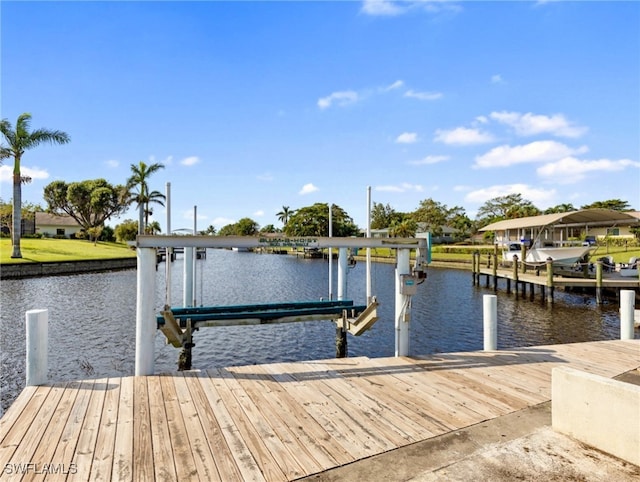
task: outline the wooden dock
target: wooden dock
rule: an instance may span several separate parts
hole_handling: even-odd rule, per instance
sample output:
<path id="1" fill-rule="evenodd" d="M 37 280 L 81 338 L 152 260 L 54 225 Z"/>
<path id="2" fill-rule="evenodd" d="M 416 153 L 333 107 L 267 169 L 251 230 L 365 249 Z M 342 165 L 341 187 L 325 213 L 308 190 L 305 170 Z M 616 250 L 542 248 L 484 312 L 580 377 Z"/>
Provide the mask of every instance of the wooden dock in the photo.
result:
<path id="1" fill-rule="evenodd" d="M 491 352 L 450 353 L 416 358 L 352 358 L 247 366 L 149 376 L 96 379 L 25 388 L 0 421 L 0 480 L 126 480 L 130 481 L 191 480 L 213 481 L 256 480 L 281 481 L 293 480 L 463 428 L 551 400 L 551 368 L 564 365 L 611 378 L 640 366 L 640 339 L 543 346 Z"/>

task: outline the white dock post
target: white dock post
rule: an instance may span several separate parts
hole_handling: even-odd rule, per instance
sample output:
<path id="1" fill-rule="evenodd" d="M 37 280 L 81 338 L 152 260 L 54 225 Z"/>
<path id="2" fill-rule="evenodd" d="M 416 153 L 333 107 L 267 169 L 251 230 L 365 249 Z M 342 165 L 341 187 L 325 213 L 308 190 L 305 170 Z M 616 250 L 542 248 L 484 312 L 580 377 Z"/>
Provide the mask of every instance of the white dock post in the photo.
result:
<path id="1" fill-rule="evenodd" d="M 395 314 L 395 328 L 396 332 L 395 343 L 395 356 L 409 356 L 410 313 L 408 305 L 410 300 L 410 296 L 401 294 L 402 284 L 401 274 L 410 274 L 410 249 L 400 248 L 397 252 L 396 281 Z"/>
<path id="2" fill-rule="evenodd" d="M 136 343 L 135 366 L 135 376 L 152 375 L 154 371 L 154 348 L 156 328 L 156 318 L 154 310 L 156 283 L 155 262 L 156 264 L 155 248 L 137 248 L 137 292 L 136 315 Z"/>
<path id="3" fill-rule="evenodd" d="M 338 269 L 338 300 L 344 300 L 347 294 L 347 280 L 348 258 L 348 253 L 346 247 L 339 248 Z"/>
<path id="4" fill-rule="evenodd" d="M 497 295 L 483 295 L 483 315 L 484 337 L 484 351 L 493 351 L 497 350 Z"/>
<path id="5" fill-rule="evenodd" d="M 635 309 L 634 304 L 635 292 L 632 290 L 620 290 L 620 315 L 621 319 L 620 332 L 620 340 L 629 340 L 634 338 L 634 315 Z"/>
<path id="6" fill-rule="evenodd" d="M 193 282 L 194 278 L 194 247 L 184 247 L 184 255 L 183 274 L 184 272 L 183 281 L 183 307 L 193 307 L 194 291 L 194 286 Z"/>
<path id="7" fill-rule="evenodd" d="M 166 282 L 165 293 L 165 304 L 172 307 L 171 278 L 172 280 L 171 271 L 173 256 L 173 248 L 165 247 L 165 278 Z M 166 202 L 165 200 L 166 208 L 166 235 L 171 236 L 171 183 L 167 181 L 166 186 Z"/>
<path id="8" fill-rule="evenodd" d="M 366 298 L 367 306 L 372 300 L 371 266 L 372 261 L 371 256 L 371 248 L 367 246 L 366 251 Z M 371 239 L 371 186 L 367 186 L 367 224 L 366 237 Z"/>
<path id="9" fill-rule="evenodd" d="M 47 382 L 48 368 L 48 309 L 35 309 L 26 311 L 26 386 L 30 386 L 41 385 Z"/>

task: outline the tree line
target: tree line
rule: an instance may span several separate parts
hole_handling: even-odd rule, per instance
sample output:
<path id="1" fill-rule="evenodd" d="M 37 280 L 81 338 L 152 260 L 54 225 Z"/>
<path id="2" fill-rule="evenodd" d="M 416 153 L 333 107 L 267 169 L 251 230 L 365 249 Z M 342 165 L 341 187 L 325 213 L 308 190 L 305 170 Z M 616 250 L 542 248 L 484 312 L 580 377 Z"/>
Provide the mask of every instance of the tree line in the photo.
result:
<path id="1" fill-rule="evenodd" d="M 148 222 L 155 204 L 164 206 L 165 195 L 149 187 L 149 180 L 152 175 L 165 167 L 162 163 L 140 163 L 131 165 L 131 175 L 124 184 L 112 184 L 102 178 L 68 183 L 59 179 L 45 186 L 43 197 L 47 205 L 46 211 L 55 214 L 65 214 L 74 218 L 92 240 L 96 240 L 104 234 L 113 235 L 119 241 L 134 240 L 137 234 L 161 232 L 158 221 Z M 399 212 L 389 204 L 373 203 L 371 217 L 371 229 L 388 229 L 391 237 L 413 237 L 418 230 L 429 231 L 435 236 L 442 236 L 444 226 L 454 230 L 453 240 L 462 241 L 477 233 L 480 228 L 499 220 L 578 210 L 573 204 L 561 204 L 542 211 L 519 193 L 489 199 L 479 209 L 475 218 L 471 220 L 462 206 L 450 207 L 430 198 L 421 201 L 413 212 Z M 328 203 L 317 203 L 294 210 L 285 205 L 276 215 L 282 225 L 281 229 L 271 224 L 262 227 L 254 220 L 248 217 L 222 227 L 219 231 L 212 225 L 198 234 L 207 235 L 238 235 L 249 236 L 264 233 L 283 233 L 289 236 L 329 236 L 331 223 L 331 235 L 338 237 L 359 236 L 361 231 L 347 212 L 337 204 L 331 204 L 331 217 Z M 71 141 L 69 135 L 63 131 L 44 129 L 30 129 L 31 114 L 25 113 L 19 116 L 15 127 L 5 118 L 0 123 L 0 130 L 3 142 L 0 146 L 0 165 L 6 159 L 13 158 L 13 194 L 10 222 L 5 203 L 0 200 L 0 224 L 11 227 L 12 245 L 12 257 L 20 258 L 21 216 L 31 216 L 36 206 L 22 203 L 21 187 L 32 180 L 21 174 L 20 165 L 25 151 L 43 143 L 65 144 Z M 112 234 L 104 222 L 125 213 L 134 203 L 139 209 L 139 221 L 127 220 L 117 226 Z M 584 205 L 578 209 L 602 208 L 624 211 L 633 210 L 627 201 L 613 199 Z"/>

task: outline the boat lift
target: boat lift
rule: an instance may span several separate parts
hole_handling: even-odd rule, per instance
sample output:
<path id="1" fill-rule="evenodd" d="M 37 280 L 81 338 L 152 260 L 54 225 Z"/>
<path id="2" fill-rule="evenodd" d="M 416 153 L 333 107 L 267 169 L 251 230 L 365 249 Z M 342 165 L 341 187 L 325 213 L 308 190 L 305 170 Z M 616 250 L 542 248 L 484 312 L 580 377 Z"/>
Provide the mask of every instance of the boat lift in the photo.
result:
<path id="1" fill-rule="evenodd" d="M 188 358 L 183 366 L 190 367 L 190 349 L 193 345 L 192 332 L 202 326 L 244 325 L 333 319 L 345 337 L 347 331 L 357 336 L 369 329 L 377 319 L 377 302 L 373 296 L 367 305 L 354 305 L 353 301 L 344 299 L 323 301 L 231 306 L 172 308 L 166 305 L 159 315 L 153 309 L 156 286 L 156 248 L 272 248 L 276 247 L 339 248 L 339 270 L 347 269 L 347 249 L 381 247 L 397 249 L 396 284 L 396 315 L 395 319 L 396 335 L 395 356 L 405 356 L 409 354 L 410 300 L 426 277 L 427 259 L 427 240 L 414 238 L 349 238 L 327 237 L 288 237 L 267 235 L 258 237 L 232 236 L 181 236 L 139 235 L 136 242 L 137 256 L 136 360 L 135 375 L 149 375 L 154 373 L 154 341 L 156 329 L 160 329 L 173 346 L 186 348 L 182 354 Z M 410 249 L 416 250 L 414 267 L 410 266 Z M 339 298 L 344 298 L 344 293 L 339 293 Z"/>

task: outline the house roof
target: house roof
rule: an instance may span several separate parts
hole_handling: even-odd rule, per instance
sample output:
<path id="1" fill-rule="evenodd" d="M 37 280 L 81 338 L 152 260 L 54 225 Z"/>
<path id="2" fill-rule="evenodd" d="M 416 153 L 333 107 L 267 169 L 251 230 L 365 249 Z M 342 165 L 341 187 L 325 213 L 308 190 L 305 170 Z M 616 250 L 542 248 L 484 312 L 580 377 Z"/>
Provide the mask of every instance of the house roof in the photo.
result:
<path id="1" fill-rule="evenodd" d="M 505 220 L 490 224 L 480 229 L 479 231 L 501 231 L 511 229 L 542 227 L 551 225 L 562 226 L 607 226 L 619 224 L 636 224 L 640 222 L 640 213 L 636 212 L 622 212 L 614 210 L 604 209 L 589 209 L 562 213 L 556 213 L 537 216 L 527 217 Z"/>
<path id="2" fill-rule="evenodd" d="M 36 226 L 63 226 L 76 227 L 80 226 L 78 222 L 70 216 L 66 215 L 57 215 L 49 213 L 41 212 L 35 212 L 35 222 Z"/>

